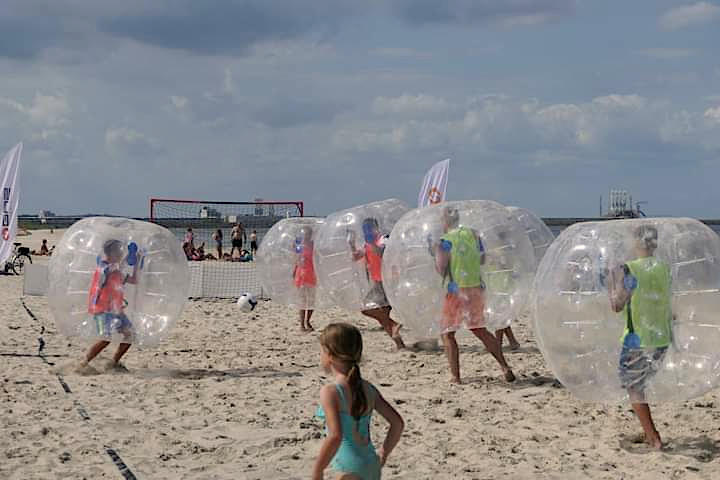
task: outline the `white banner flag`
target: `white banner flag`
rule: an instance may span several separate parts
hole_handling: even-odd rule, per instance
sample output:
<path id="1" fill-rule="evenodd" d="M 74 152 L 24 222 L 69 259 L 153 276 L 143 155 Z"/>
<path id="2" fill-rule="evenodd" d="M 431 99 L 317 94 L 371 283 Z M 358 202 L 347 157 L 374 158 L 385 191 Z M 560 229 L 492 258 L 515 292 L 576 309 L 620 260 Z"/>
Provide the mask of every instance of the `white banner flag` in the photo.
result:
<path id="1" fill-rule="evenodd" d="M 419 208 L 439 203 L 445 200 L 450 159 L 446 159 L 435 164 L 427 173 L 424 178 L 422 187 L 418 199 L 418 204 Z"/>
<path id="2" fill-rule="evenodd" d="M 13 252 L 15 239 L 17 228 L 17 220 L 19 197 L 19 186 L 17 182 L 19 166 L 23 145 L 19 143 L 8 152 L 0 163 L 0 177 L 1 209 L 0 213 L 1 217 L 0 228 L 0 268 L 3 268 L 5 263 Z"/>

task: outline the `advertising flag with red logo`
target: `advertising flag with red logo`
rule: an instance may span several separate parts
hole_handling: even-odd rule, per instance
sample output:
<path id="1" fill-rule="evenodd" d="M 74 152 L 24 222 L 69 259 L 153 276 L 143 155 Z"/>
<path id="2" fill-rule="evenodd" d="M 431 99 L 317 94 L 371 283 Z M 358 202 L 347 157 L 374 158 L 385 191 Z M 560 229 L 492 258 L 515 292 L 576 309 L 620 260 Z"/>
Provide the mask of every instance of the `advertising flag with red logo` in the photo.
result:
<path id="1" fill-rule="evenodd" d="M 435 164 L 427 173 L 424 178 L 421 190 L 418 199 L 418 208 L 440 203 L 445 200 L 450 159 L 446 159 Z"/>
<path id="2" fill-rule="evenodd" d="M 23 146 L 20 142 L 8 152 L 0 163 L 0 202 L 0 248 L 0 266 L 4 265 L 12 253 L 14 248 L 13 242 L 14 242 L 17 229 L 17 214 L 19 199 L 19 186 L 17 182 L 19 166 Z"/>

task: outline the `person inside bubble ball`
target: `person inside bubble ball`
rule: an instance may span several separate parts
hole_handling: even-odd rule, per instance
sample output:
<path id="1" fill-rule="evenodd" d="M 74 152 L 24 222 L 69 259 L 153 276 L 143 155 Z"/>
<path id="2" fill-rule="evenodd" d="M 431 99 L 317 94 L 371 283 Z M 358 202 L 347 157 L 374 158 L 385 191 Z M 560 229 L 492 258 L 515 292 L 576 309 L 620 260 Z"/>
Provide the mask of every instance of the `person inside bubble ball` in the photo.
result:
<path id="1" fill-rule="evenodd" d="M 300 235 L 295 238 L 295 242 L 294 249 L 296 254 L 295 265 L 293 271 L 293 276 L 294 284 L 298 291 L 299 298 L 301 303 L 305 308 L 300 308 L 299 313 L 300 327 L 302 331 L 312 331 L 313 327 L 310 321 L 314 310 L 311 308 L 314 302 L 317 282 L 313 261 L 314 246 L 313 233 L 312 228 L 304 228 Z"/>
<path id="2" fill-rule="evenodd" d="M 628 262 L 613 271 L 609 287 L 611 305 L 615 312 L 621 312 L 626 327 L 622 337 L 623 343 L 619 364 L 619 374 L 622 386 L 627 389 L 633 409 L 639 420 L 643 429 L 646 442 L 656 449 L 662 448 L 662 441 L 653 421 L 649 406 L 646 401 L 644 391 L 646 382 L 654 376 L 661 364 L 668 347 L 672 342 L 671 273 L 669 265 L 664 261 L 653 256 L 658 246 L 658 233 L 656 227 L 649 225 L 642 225 L 635 230 L 634 235 L 636 259 Z"/>
<path id="3" fill-rule="evenodd" d="M 508 257 L 503 251 L 497 257 L 490 269 L 494 270 L 491 275 L 487 275 L 487 287 L 490 292 L 498 291 L 496 292 L 510 293 L 513 287 L 513 269 Z M 495 331 L 495 335 L 501 348 L 503 343 L 503 336 L 506 336 L 509 342 L 511 350 L 516 350 L 520 348 L 520 345 L 513 333 L 511 326 L 506 327 Z M 497 235 L 504 251 L 508 244 L 507 232 L 500 230 Z"/>
<path id="4" fill-rule="evenodd" d="M 394 341 L 398 349 L 406 348 L 399 332 L 401 325 L 390 318 L 391 307 L 386 297 L 382 281 L 382 256 L 384 252 L 386 237 L 381 234 L 377 219 L 369 217 L 363 220 L 362 227 L 364 238 L 364 249 L 357 249 L 353 230 L 348 232 L 348 242 L 352 251 L 353 260 L 357 261 L 365 259 L 368 278 L 371 284 L 371 288 L 365 298 L 365 303 L 378 305 L 377 307 L 361 311 L 365 315 L 378 321 L 386 332 Z"/>
<path id="5" fill-rule="evenodd" d="M 441 321 L 441 333 L 449 363 L 453 383 L 461 383 L 458 347 L 454 333 L 464 325 L 480 340 L 500 365 L 506 381 L 511 382 L 516 379 L 506 361 L 496 337 L 485 328 L 484 308 L 485 304 L 485 285 L 482 277 L 481 268 L 485 260 L 484 247 L 476 231 L 459 224 L 459 211 L 452 207 L 445 207 L 442 218 L 444 234 L 436 247 L 435 256 L 436 270 L 447 282 L 447 289 Z"/>
<path id="6" fill-rule="evenodd" d="M 127 257 L 128 264 L 133 264 L 133 275 L 126 275 L 122 270 L 122 264 L 125 258 L 123 243 L 116 239 L 106 240 L 103 246 L 103 258 L 99 260 L 98 265 L 92 278 L 88 301 L 88 312 L 92 317 L 98 336 L 107 338 L 96 342 L 88 351 L 85 358 L 79 365 L 79 371 L 84 371 L 92 360 L 110 344 L 110 337 L 114 334 L 120 334 L 123 339 L 114 354 L 110 368 L 125 370 L 119 362 L 122 357 L 130 347 L 133 334 L 133 326 L 124 311 L 126 304 L 123 291 L 125 283 L 136 284 L 139 270 L 142 260 L 140 252 L 136 250 Z"/>

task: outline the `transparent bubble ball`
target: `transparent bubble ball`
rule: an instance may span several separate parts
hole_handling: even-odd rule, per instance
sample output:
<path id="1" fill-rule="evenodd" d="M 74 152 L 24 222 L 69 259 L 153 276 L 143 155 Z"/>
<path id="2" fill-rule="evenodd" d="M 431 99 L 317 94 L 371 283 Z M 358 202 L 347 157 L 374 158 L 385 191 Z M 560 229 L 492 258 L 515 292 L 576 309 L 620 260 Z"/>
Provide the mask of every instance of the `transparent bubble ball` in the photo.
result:
<path id="1" fill-rule="evenodd" d="M 124 341 L 141 347 L 156 345 L 165 339 L 180 315 L 187 301 L 189 289 L 189 274 L 187 262 L 180 243 L 172 232 L 156 224 L 124 218 L 92 217 L 79 220 L 67 230 L 56 247 L 49 264 L 49 280 L 48 301 L 50 311 L 60 332 L 68 336 Z M 130 322 L 131 338 L 116 329 L 124 323 L 122 315 Z"/>
<path id="2" fill-rule="evenodd" d="M 530 211 L 526 209 L 518 207 L 511 206 L 508 209 L 514 216 L 518 220 L 525 230 L 533 247 L 536 263 L 539 264 L 543 257 L 546 251 L 555 239 L 554 235 L 548 226 L 540 218 Z"/>
<path id="3" fill-rule="evenodd" d="M 311 310 L 328 304 L 326 297 L 319 287 L 314 260 L 315 238 L 324 221 L 322 218 L 310 217 L 294 217 L 280 220 L 265 234 L 258 250 L 255 261 L 258 277 L 263 289 L 263 295 L 268 297 L 274 302 L 303 309 Z"/>
<path id="4" fill-rule="evenodd" d="M 398 221 L 390 237 L 385 253 L 383 271 L 387 295 L 394 310 L 406 329 L 416 338 L 428 338 L 457 329 L 484 326 L 492 331 L 509 326 L 519 313 L 531 286 L 535 263 L 533 248 L 523 227 L 505 207 L 493 201 L 472 200 L 457 202 L 450 202 L 410 211 Z M 436 258 L 442 245 L 447 245 L 447 251 L 457 259 L 464 258 L 451 279 L 452 272 L 437 273 Z M 450 318 L 445 310 L 449 304 L 448 294 L 457 295 L 464 303 L 462 311 Z M 457 212 L 458 228 L 447 225 L 445 218 L 447 212 Z M 466 290 L 462 286 L 482 284 L 484 291 Z M 451 292 L 453 283 L 460 289 L 456 293 Z M 459 326 L 457 314 L 463 315 Z"/>
<path id="5" fill-rule="evenodd" d="M 355 207 L 328 215 L 323 225 L 316 234 L 315 243 L 315 264 L 319 283 L 335 305 L 350 311 L 361 311 L 388 306 L 389 304 L 384 291 L 381 266 L 383 260 L 385 244 L 395 224 L 410 208 L 398 199 L 389 199 Z"/>
<path id="6" fill-rule="evenodd" d="M 548 250 L 539 266 L 533 288 L 531 309 L 539 348 L 556 377 L 574 394 L 581 399 L 600 402 L 639 401 L 682 401 L 696 397 L 716 387 L 720 381 L 720 288 L 720 238 L 709 228 L 697 220 L 682 218 L 652 218 L 580 223 L 571 226 L 562 232 Z"/>

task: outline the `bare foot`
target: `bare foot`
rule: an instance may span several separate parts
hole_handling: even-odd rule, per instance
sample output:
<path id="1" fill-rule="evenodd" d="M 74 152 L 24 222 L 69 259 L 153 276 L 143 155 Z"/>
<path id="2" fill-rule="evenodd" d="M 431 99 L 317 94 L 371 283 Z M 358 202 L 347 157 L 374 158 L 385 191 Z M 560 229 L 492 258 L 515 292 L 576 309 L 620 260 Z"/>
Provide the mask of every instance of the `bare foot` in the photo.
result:
<path id="1" fill-rule="evenodd" d="M 517 379 L 516 378 L 514 374 L 511 369 L 508 369 L 504 371 L 504 377 L 507 382 L 513 382 Z"/>
<path id="2" fill-rule="evenodd" d="M 301 324 L 300 326 L 300 330 L 304 332 L 308 330 L 307 329 L 304 325 Z"/>
<path id="3" fill-rule="evenodd" d="M 399 333 L 402 327 L 402 325 L 401 324 L 395 323 L 394 327 L 392 327 L 391 332 L 391 337 L 394 338 L 398 338 L 400 337 Z"/>
<path id="4" fill-rule="evenodd" d="M 520 345 L 519 342 L 515 341 L 510 343 L 510 350 L 516 350 L 520 349 Z"/>
<path id="5" fill-rule="evenodd" d="M 458 377 L 452 377 L 450 381 L 451 384 L 455 384 L 459 385 L 463 383 L 462 382 L 460 378 Z"/>
<path id="6" fill-rule="evenodd" d="M 107 372 L 118 373 L 128 373 L 129 371 L 122 363 L 114 361 L 115 360 L 109 360 L 106 365 L 105 367 L 105 371 Z"/>
<path id="7" fill-rule="evenodd" d="M 657 450 L 661 450 L 663 448 L 663 444 L 659 435 L 656 431 L 653 436 L 649 438 L 645 437 L 645 442 L 655 449 Z"/>
<path id="8" fill-rule="evenodd" d="M 100 374 L 98 370 L 91 366 L 86 361 L 82 361 L 75 367 L 74 372 L 80 375 L 86 376 L 89 375 L 95 375 Z"/>
<path id="9" fill-rule="evenodd" d="M 309 321 L 308 320 L 307 325 L 305 329 L 308 331 L 314 331 L 314 327 L 311 325 Z"/>
<path id="10" fill-rule="evenodd" d="M 398 350 L 403 349 L 407 348 L 406 347 L 402 338 L 399 333 L 399 332 L 402 327 L 403 326 L 399 324 L 395 324 L 395 325 L 391 330 L 391 337 L 395 343 Z"/>

